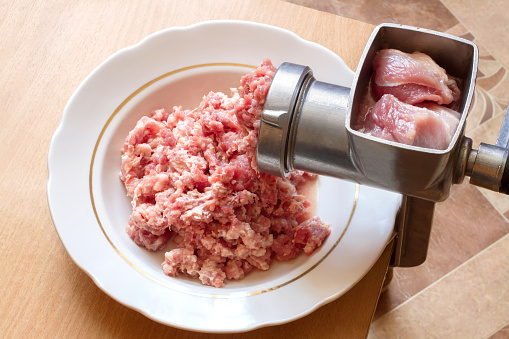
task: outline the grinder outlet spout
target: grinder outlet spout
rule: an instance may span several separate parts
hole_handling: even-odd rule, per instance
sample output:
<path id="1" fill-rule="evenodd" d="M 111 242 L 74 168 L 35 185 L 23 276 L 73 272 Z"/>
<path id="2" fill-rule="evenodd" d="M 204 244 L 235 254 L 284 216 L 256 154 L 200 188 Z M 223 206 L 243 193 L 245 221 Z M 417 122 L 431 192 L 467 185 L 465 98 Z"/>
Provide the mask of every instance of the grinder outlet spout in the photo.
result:
<path id="1" fill-rule="evenodd" d="M 264 108 L 259 134 L 257 161 L 259 170 L 263 172 L 279 176 L 286 176 L 295 169 L 302 170 L 318 174 L 346 178 L 356 181 L 361 181 L 361 175 L 350 155 L 349 140 L 345 124 L 350 94 L 350 89 L 318 81 L 314 77 L 310 67 L 289 63 L 283 63 L 278 69 L 268 94 Z"/>

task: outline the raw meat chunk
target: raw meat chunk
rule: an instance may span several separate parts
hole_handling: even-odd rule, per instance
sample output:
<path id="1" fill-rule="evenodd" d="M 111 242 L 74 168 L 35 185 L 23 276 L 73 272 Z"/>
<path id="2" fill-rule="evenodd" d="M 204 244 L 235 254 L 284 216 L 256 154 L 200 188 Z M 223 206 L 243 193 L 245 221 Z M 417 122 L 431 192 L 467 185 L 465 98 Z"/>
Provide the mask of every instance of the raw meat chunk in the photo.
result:
<path id="1" fill-rule="evenodd" d="M 360 104 L 357 119 L 354 124 L 353 128 L 369 135 L 391 141 L 414 146 L 444 150 L 448 148 L 459 124 L 460 114 L 451 108 L 457 106 L 461 94 L 455 79 L 450 76 L 427 55 L 419 52 L 409 54 L 393 49 L 385 49 L 378 52 L 373 61 L 373 72 L 370 83 Z"/>
<path id="2" fill-rule="evenodd" d="M 328 228 L 324 227 L 323 222 L 317 217 L 313 217 L 300 224 L 296 229 L 294 240 L 296 244 L 302 245 L 304 253 L 308 255 L 311 255 L 315 249 L 321 246 L 325 239 L 329 236 L 330 232 Z"/>
<path id="3" fill-rule="evenodd" d="M 411 104 L 419 103 L 425 101 L 432 101 L 438 104 L 449 104 L 459 99 L 460 92 L 455 79 L 451 77 L 427 55 L 423 53 L 417 52 L 409 54 L 393 49 L 383 49 L 377 53 L 372 64 L 374 69 L 372 83 L 374 96 L 376 100 L 380 99 L 384 94 L 392 94 L 401 101 Z"/>
<path id="4" fill-rule="evenodd" d="M 445 107 L 432 103 L 420 104 L 419 106 L 407 104 L 398 100 L 397 98 L 387 93 L 372 107 L 366 117 L 362 127 L 359 128 L 360 131 L 376 137 L 405 144 L 422 147 L 438 149 L 446 149 L 450 143 L 459 122 L 459 113 Z"/>

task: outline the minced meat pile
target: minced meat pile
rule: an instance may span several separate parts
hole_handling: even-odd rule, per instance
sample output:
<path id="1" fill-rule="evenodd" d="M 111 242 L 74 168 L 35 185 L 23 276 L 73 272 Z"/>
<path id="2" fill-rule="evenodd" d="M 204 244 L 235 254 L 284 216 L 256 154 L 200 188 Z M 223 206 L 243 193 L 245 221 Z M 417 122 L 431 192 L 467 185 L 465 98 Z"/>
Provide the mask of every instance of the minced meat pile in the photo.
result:
<path id="1" fill-rule="evenodd" d="M 151 112 L 151 117 L 143 116 L 127 137 L 122 148 L 121 178 L 132 201 L 132 214 L 128 220 L 127 233 L 136 244 L 152 251 L 162 250 L 171 239 L 173 248 L 166 253 L 162 268 L 166 275 L 176 277 L 181 275 L 200 279 L 203 284 L 221 288 L 227 279 L 241 279 L 254 270 L 267 270 L 273 260 L 284 261 L 294 258 L 302 251 L 309 255 L 324 242 L 330 233 L 328 226 L 317 217 L 310 217 L 310 201 L 297 190 L 300 185 L 315 179 L 313 175 L 298 171 L 293 171 L 287 179 L 258 172 L 256 164 L 256 149 L 259 125 L 265 99 L 276 70 L 269 59 L 265 59 L 260 67 L 241 78 L 240 88 L 232 90 L 231 95 L 210 92 L 196 109 L 173 108 L 171 112 L 161 109 Z"/>

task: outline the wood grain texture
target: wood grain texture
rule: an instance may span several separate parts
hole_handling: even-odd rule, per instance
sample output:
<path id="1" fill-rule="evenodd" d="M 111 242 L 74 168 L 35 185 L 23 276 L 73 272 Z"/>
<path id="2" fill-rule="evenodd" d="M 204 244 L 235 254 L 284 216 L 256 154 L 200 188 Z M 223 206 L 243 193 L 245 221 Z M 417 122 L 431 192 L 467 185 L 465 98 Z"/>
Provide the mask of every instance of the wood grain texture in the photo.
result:
<path id="1" fill-rule="evenodd" d="M 233 19 L 261 22 L 289 29 L 304 38 L 322 44 L 341 56 L 350 68 L 355 68 L 373 26 L 275 0 L 237 1 L 147 1 L 121 0 L 80 2 L 66 0 L 0 2 L 0 30 L 2 37 L 0 48 L 0 122 L 0 195 L 2 239 L 0 243 L 0 289 L 3 293 L 0 299 L 0 336 L 5 338 L 32 337 L 159 337 L 202 338 L 229 337 L 233 338 L 310 337 L 335 338 L 344 333 L 351 338 L 366 336 L 390 255 L 389 247 L 364 279 L 343 297 L 321 308 L 307 317 L 286 325 L 270 327 L 238 335 L 211 335 L 180 330 L 159 324 L 120 304 L 102 292 L 84 272 L 74 264 L 59 239 L 52 222 L 46 197 L 47 171 L 46 159 L 52 135 L 58 126 L 65 106 L 74 91 L 87 75 L 108 57 L 120 49 L 135 44 L 149 34 L 168 27 L 187 25 L 206 20 Z"/>

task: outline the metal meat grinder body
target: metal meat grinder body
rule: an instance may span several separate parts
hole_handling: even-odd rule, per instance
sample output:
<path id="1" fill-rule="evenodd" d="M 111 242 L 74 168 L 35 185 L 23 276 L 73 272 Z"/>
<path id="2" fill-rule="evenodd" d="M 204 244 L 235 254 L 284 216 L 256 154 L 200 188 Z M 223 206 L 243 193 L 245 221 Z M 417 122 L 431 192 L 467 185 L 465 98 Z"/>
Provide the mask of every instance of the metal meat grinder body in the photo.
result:
<path id="1" fill-rule="evenodd" d="M 498 191 L 507 190 L 507 179 L 503 177 L 507 156 L 507 136 L 495 146 L 482 144 L 478 151 L 472 149 L 472 141 L 464 136 L 465 123 L 474 92 L 478 60 L 478 51 L 475 43 L 453 36 L 420 28 L 391 24 L 381 24 L 374 30 L 363 53 L 351 89 L 315 80 L 310 67 L 283 62 L 276 72 L 265 103 L 259 133 L 257 160 L 260 171 L 284 177 L 295 169 L 343 179 L 400 193 L 405 197 L 396 221 L 397 240 L 392 262 L 393 266 L 416 266 L 424 262 L 427 252 L 435 202 L 443 201 L 448 197 L 452 184 L 461 183 L 465 175 L 471 175 L 471 183 Z M 428 55 L 449 74 L 459 79 L 461 94 L 459 105 L 460 121 L 457 129 L 447 149 L 440 150 L 417 147 L 380 139 L 353 129 L 363 98 L 368 90 L 373 70 L 373 60 L 378 50 L 392 48 L 408 53 L 419 51 Z"/>

